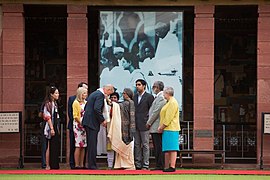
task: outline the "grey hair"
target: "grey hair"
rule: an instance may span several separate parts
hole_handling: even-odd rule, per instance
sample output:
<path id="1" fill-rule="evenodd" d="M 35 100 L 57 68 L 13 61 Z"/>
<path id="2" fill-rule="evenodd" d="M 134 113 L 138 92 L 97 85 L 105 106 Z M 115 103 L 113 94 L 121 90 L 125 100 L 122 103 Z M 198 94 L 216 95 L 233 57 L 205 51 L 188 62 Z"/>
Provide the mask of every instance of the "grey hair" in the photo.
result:
<path id="1" fill-rule="evenodd" d="M 161 91 L 163 91 L 164 87 L 164 83 L 161 81 L 155 81 L 154 84 L 157 85 L 158 89 Z"/>
<path id="2" fill-rule="evenodd" d="M 164 92 L 172 96 L 174 96 L 174 89 L 171 87 L 165 87 L 164 90 Z"/>
<path id="3" fill-rule="evenodd" d="M 108 90 L 112 90 L 110 91 L 114 92 L 114 86 L 111 84 L 106 84 L 108 85 L 105 85 L 102 87 Z"/>
<path id="4" fill-rule="evenodd" d="M 129 88 L 124 88 L 123 92 L 125 92 L 132 101 L 133 99 L 134 94 L 133 91 Z"/>

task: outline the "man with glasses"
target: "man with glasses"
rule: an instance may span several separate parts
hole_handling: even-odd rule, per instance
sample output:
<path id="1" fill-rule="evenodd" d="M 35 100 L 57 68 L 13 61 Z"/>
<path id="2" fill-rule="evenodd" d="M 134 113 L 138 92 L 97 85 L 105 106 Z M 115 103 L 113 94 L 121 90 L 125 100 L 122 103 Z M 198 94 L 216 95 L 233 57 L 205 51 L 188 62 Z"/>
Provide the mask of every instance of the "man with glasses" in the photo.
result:
<path id="1" fill-rule="evenodd" d="M 149 130 L 152 138 L 155 154 L 156 166 L 154 169 L 155 170 L 163 170 L 164 166 L 164 156 L 162 152 L 162 133 L 158 133 L 158 129 L 160 120 L 160 112 L 162 108 L 166 103 L 166 99 L 165 101 L 163 94 L 164 84 L 162 81 L 155 81 L 152 87 L 154 94 L 156 94 L 155 98 L 149 111 L 149 118 L 147 122 L 146 126 Z"/>
<path id="2" fill-rule="evenodd" d="M 142 79 L 137 79 L 136 82 L 136 88 L 137 92 L 134 97 L 135 113 L 136 130 L 135 137 L 134 147 L 135 157 L 134 157 L 136 169 L 145 169 L 145 170 L 149 169 L 149 151 L 150 153 L 149 146 L 149 131 L 146 127 L 146 125 L 148 118 L 149 114 L 148 113 L 154 99 L 154 97 L 150 94 L 145 91 L 146 86 L 146 82 Z"/>

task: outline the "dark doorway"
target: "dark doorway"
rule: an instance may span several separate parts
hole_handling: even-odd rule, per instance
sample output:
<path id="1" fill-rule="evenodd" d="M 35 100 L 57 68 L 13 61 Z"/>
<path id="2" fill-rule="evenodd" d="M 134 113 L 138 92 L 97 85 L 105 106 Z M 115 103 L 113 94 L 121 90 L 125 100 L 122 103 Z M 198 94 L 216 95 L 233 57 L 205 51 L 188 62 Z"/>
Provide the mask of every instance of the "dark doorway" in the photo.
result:
<path id="1" fill-rule="evenodd" d="M 66 10 L 66 6 L 53 6 L 31 5 L 24 5 L 25 15 L 25 117 L 24 156 L 25 162 L 41 162 L 41 156 L 42 132 L 41 127 L 43 119 L 39 117 L 39 113 L 42 102 L 45 97 L 46 91 L 50 86 L 54 85 L 59 89 L 60 97 L 59 106 L 61 107 L 62 119 L 65 119 L 66 99 L 66 54 L 66 25 L 66 19 L 67 15 Z M 65 122 L 61 126 L 61 161 L 64 161 L 65 151 Z"/>
<path id="2" fill-rule="evenodd" d="M 257 6 L 216 6 L 215 13 L 215 99 L 215 136 L 214 145 L 215 149 L 222 149 L 226 151 L 226 163 L 256 163 L 256 151 L 257 147 L 256 138 L 257 121 L 256 114 L 256 102 L 257 96 L 256 92 L 257 76 L 257 47 Z"/>
<path id="3" fill-rule="evenodd" d="M 99 11 L 97 7 L 89 7 L 88 10 L 88 80 L 90 85 L 89 88 L 89 93 L 90 93 L 96 90 L 99 86 L 99 39 L 99 15 Z"/>

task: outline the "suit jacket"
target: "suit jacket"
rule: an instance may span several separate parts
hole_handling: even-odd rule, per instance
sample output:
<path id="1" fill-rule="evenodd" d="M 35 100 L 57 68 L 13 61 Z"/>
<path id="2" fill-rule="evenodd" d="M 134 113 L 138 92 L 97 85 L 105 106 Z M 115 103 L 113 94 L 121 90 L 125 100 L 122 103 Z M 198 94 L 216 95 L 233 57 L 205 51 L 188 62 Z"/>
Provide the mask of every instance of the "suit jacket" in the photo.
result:
<path id="1" fill-rule="evenodd" d="M 87 102 L 85 106 L 85 112 L 82 121 L 82 125 L 85 126 L 86 126 L 93 130 L 98 131 L 100 130 L 100 125 L 105 119 L 103 116 L 104 99 L 105 97 L 103 93 L 101 91 L 97 90 L 90 94 L 90 95 L 87 100 Z"/>
<path id="2" fill-rule="evenodd" d="M 146 92 L 145 92 L 142 97 L 139 103 L 138 102 L 138 94 L 135 94 L 134 99 L 135 111 L 135 115 L 136 129 L 140 131 L 147 131 L 148 129 L 146 127 L 146 123 L 148 119 L 149 115 L 149 110 L 151 106 L 154 99 L 154 97 L 150 94 Z"/>
<path id="3" fill-rule="evenodd" d="M 68 125 L 68 129 L 73 131 L 73 110 L 72 105 L 75 99 L 76 99 L 76 95 L 72 95 L 74 96 L 70 96 L 68 100 L 68 114 L 69 120 Z"/>
<path id="4" fill-rule="evenodd" d="M 166 99 L 165 101 L 162 90 L 156 97 L 153 102 L 151 108 L 150 106 L 149 114 L 149 118 L 147 122 L 147 124 L 151 125 L 150 129 L 150 133 L 158 133 L 158 129 L 160 120 L 160 112 L 162 108 L 166 103 Z"/>

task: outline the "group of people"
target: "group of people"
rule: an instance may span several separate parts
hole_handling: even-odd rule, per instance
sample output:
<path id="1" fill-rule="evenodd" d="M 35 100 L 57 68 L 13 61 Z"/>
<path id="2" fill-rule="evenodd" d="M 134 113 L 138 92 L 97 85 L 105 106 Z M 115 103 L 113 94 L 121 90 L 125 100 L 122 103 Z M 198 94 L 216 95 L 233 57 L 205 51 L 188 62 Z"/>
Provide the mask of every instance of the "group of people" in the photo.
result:
<path id="1" fill-rule="evenodd" d="M 146 82 L 142 79 L 136 79 L 136 94 L 131 88 L 124 88 L 122 93 L 124 101 L 119 102 L 119 95 L 115 90 L 113 85 L 108 84 L 100 88 L 93 92 L 88 96 L 88 84 L 83 82 L 78 85 L 77 94 L 68 98 L 68 112 L 69 120 L 68 124 L 70 144 L 70 167 L 73 169 L 98 169 L 96 157 L 97 153 L 98 135 L 101 128 L 106 128 L 107 144 L 107 151 L 108 167 L 116 169 L 142 169 L 146 170 L 149 169 L 149 158 L 150 150 L 149 145 L 150 133 L 152 138 L 155 154 L 156 166 L 153 170 L 162 170 L 165 172 L 174 172 L 175 168 L 177 153 L 179 150 L 179 134 L 180 128 L 178 103 L 174 97 L 174 89 L 171 87 L 164 88 L 164 83 L 160 81 L 154 82 L 152 89 L 155 95 L 154 96 L 146 92 Z M 59 97 L 59 90 L 55 87 L 51 87 L 49 94 L 44 102 L 43 111 L 44 126 L 43 133 L 47 143 L 46 147 L 46 169 L 59 169 L 58 157 L 59 153 L 59 116 L 56 103 Z"/>

